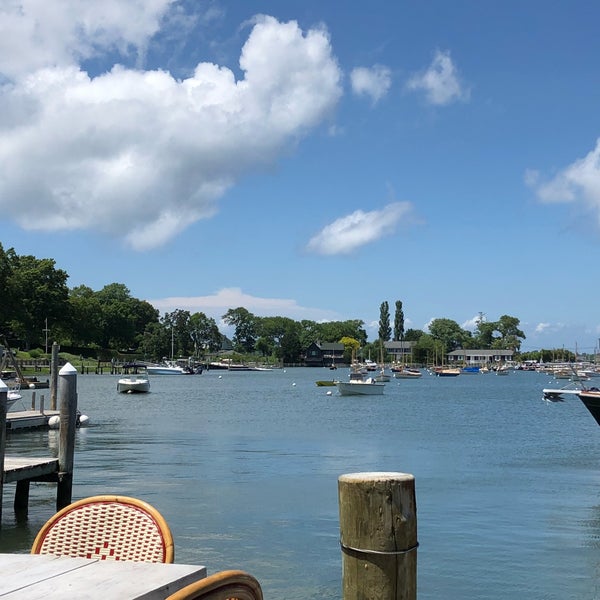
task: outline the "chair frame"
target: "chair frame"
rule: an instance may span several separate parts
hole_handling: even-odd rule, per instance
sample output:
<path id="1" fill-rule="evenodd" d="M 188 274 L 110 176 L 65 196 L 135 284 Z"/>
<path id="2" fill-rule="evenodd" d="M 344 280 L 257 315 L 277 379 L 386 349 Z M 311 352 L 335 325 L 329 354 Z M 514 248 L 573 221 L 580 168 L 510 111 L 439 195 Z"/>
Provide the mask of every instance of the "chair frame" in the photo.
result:
<path id="1" fill-rule="evenodd" d="M 237 570 L 224 570 L 192 583 L 167 597 L 166 600 L 263 600 L 263 595 L 261 587 L 257 579 L 245 571 Z"/>
<path id="2" fill-rule="evenodd" d="M 132 497 L 113 495 L 98 495 L 79 500 L 60 510 L 45 523 L 36 536 L 31 549 L 31 554 L 50 554 L 106 560 L 129 560 L 143 562 L 155 562 L 174 563 L 174 547 L 173 536 L 167 523 L 159 511 L 146 502 Z M 113 546 L 103 552 L 104 547 L 108 547 L 109 542 L 104 542 L 100 533 L 96 534 L 90 545 L 96 544 L 95 552 L 91 552 L 82 539 L 85 533 L 77 527 L 88 528 L 100 527 L 110 529 L 111 522 L 102 523 L 105 509 L 111 513 L 112 505 L 126 509 L 124 516 L 112 515 L 123 520 L 123 525 L 130 528 L 130 535 L 135 536 L 133 544 L 121 532 L 113 542 Z M 155 526 L 156 532 L 148 539 L 143 538 L 142 526 Z M 140 526 L 140 530 L 136 531 L 135 526 Z M 151 553 L 145 555 L 145 550 Z"/>

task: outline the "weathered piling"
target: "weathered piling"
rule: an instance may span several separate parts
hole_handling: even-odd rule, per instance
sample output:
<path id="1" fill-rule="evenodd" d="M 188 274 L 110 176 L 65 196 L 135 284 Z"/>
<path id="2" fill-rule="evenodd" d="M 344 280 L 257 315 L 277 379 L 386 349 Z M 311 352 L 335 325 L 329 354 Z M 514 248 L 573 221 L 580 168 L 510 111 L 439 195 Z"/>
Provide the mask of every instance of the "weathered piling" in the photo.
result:
<path id="1" fill-rule="evenodd" d="M 0 378 L 0 523 L 1 525 L 3 498 L 4 461 L 6 440 L 6 422 L 8 389 L 5 383 Z"/>
<path id="2" fill-rule="evenodd" d="M 375 473 L 346 474 L 339 477 L 338 482 L 340 525 L 340 538 L 342 553 L 343 600 L 363 600 L 367 598 L 375 598 L 379 600 L 415 600 L 417 584 L 417 521 L 414 477 L 409 474 L 389 472 Z"/>
<path id="3" fill-rule="evenodd" d="M 71 503 L 72 497 L 72 489 L 75 441 L 77 425 L 77 371 L 70 363 L 66 363 L 59 372 L 58 391 L 58 396 L 60 403 L 59 449 L 58 453 L 59 467 L 57 491 L 57 511 Z"/>

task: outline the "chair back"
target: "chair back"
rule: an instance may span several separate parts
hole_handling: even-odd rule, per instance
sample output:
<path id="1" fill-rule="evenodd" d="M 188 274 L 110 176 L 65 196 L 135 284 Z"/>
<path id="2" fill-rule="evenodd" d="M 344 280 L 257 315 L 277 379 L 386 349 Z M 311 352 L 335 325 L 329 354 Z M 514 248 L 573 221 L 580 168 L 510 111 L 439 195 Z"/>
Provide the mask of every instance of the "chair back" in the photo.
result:
<path id="1" fill-rule="evenodd" d="M 165 600 L 264 600 L 260 583 L 251 575 L 241 570 L 227 570 L 219 572 L 190 584 L 169 596 Z"/>
<path id="2" fill-rule="evenodd" d="M 174 559 L 174 545 L 171 532 L 166 522 L 160 513 L 148 503 L 137 499 L 124 496 L 101 495 L 87 498 L 77 501 L 59 511 L 45 523 L 35 538 L 31 554 L 50 554 L 73 557 L 96 558 L 103 560 L 126 560 L 131 561 L 172 563 Z"/>

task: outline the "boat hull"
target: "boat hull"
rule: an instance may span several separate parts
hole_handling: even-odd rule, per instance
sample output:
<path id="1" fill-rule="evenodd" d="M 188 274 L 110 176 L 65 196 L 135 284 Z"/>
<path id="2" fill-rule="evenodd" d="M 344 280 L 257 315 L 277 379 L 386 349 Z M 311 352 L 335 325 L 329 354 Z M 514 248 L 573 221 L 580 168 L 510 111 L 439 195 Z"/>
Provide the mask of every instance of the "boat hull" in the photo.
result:
<path id="1" fill-rule="evenodd" d="M 361 381 L 351 381 L 347 382 L 338 382 L 336 383 L 339 393 L 344 396 L 363 395 L 382 395 L 385 386 L 381 383 Z"/>
<path id="2" fill-rule="evenodd" d="M 148 379 L 141 378 L 135 379 L 131 379 L 126 378 L 118 380 L 117 385 L 117 391 L 120 393 L 148 393 L 150 390 L 150 384 Z"/>
<path id="3" fill-rule="evenodd" d="M 185 370 L 179 367 L 159 366 L 147 366 L 146 369 L 147 373 L 151 375 L 180 375 L 185 374 Z"/>
<path id="4" fill-rule="evenodd" d="M 599 425 L 600 425 L 600 391 L 594 391 L 583 391 L 577 394 L 580 399 Z"/>

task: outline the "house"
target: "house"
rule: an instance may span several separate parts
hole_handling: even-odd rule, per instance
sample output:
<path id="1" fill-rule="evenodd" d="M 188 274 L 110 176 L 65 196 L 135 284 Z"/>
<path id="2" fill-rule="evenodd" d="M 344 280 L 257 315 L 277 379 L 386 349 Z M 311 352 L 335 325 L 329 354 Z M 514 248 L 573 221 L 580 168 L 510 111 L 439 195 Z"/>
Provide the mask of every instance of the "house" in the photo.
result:
<path id="1" fill-rule="evenodd" d="M 490 349 L 459 349 L 447 354 L 447 358 L 448 364 L 462 364 L 483 366 L 492 363 L 505 363 L 513 360 L 514 350 Z"/>
<path id="2" fill-rule="evenodd" d="M 403 363 L 412 363 L 412 354 L 413 348 L 416 342 L 412 341 L 385 341 L 384 346 L 386 352 L 391 358 L 392 362 Z"/>
<path id="3" fill-rule="evenodd" d="M 305 353 L 304 362 L 305 366 L 315 366 L 320 367 L 344 364 L 344 345 L 340 343 L 328 343 L 314 342 L 306 349 Z"/>

